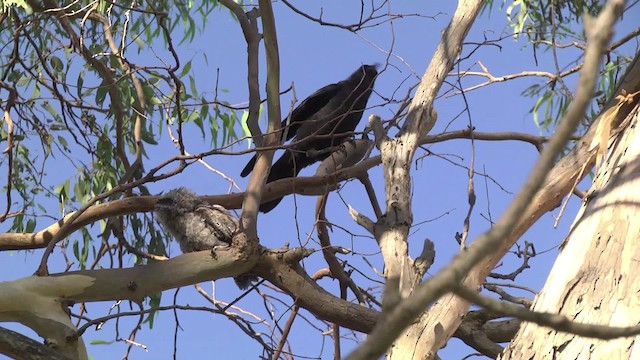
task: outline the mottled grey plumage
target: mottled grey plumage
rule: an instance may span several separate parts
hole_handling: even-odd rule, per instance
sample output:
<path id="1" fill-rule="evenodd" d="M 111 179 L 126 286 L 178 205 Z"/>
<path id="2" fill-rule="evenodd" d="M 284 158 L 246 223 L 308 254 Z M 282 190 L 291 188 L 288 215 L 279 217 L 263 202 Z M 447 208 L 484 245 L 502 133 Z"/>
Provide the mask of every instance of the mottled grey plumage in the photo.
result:
<path id="1" fill-rule="evenodd" d="M 163 226 L 178 242 L 183 253 L 213 249 L 216 246 L 231 246 L 232 237 L 238 226 L 238 220 L 223 207 L 219 205 L 211 205 L 202 200 L 194 193 L 183 187 L 181 187 L 170 191 L 159 198 L 155 206 L 155 212 L 158 220 Z M 242 289 L 246 289 L 251 285 L 251 281 L 257 280 L 255 276 L 247 274 L 235 278 L 236 284 Z"/>

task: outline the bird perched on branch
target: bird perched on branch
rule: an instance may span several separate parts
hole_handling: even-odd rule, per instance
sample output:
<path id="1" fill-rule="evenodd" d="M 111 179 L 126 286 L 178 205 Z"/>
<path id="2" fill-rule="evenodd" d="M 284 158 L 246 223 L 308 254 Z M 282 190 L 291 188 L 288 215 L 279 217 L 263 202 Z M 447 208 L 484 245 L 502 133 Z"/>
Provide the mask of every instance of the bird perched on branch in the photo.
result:
<path id="1" fill-rule="evenodd" d="M 238 220 L 223 207 L 219 205 L 211 205 L 202 200 L 194 193 L 183 187 L 172 190 L 160 197 L 157 201 L 155 207 L 155 212 L 158 220 L 163 226 L 178 242 L 183 253 L 213 249 L 216 246 L 231 246 L 232 237 L 238 228 Z M 251 282 L 258 279 L 252 274 L 246 274 L 234 278 L 237 285 L 243 290 L 251 286 Z"/>
<path id="2" fill-rule="evenodd" d="M 376 65 L 362 65 L 345 80 L 321 88 L 304 100 L 281 124 L 281 141 L 287 141 L 295 137 L 295 141 L 287 147 L 284 154 L 274 163 L 268 176 L 267 183 L 285 178 L 297 176 L 301 169 L 318 161 L 322 161 L 330 155 L 331 149 L 351 137 L 362 116 L 367 103 L 372 91 L 377 74 Z M 283 198 L 279 198 L 265 203 L 260 206 L 260 212 L 270 212 Z M 253 169 L 257 155 L 250 160 L 241 173 L 241 177 L 246 177 Z"/>

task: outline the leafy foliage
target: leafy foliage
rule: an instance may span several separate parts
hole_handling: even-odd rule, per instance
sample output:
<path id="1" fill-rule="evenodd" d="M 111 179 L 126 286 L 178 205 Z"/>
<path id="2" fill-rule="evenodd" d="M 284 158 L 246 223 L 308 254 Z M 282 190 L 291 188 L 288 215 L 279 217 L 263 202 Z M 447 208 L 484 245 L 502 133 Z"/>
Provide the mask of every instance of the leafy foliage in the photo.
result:
<path id="1" fill-rule="evenodd" d="M 507 17 L 515 37 L 526 35 L 536 52 L 540 50 L 554 53 L 554 58 L 570 58 L 575 55 L 576 59 L 561 64 L 556 61 L 556 77 L 542 84 L 534 84 L 523 91 L 523 95 L 537 99 L 531 110 L 535 124 L 542 130 L 548 131 L 561 119 L 573 97 L 572 93 L 564 83 L 575 78 L 577 68 L 566 70 L 571 64 L 581 63 L 580 59 L 583 55 L 582 51 L 575 52 L 576 48 L 583 49 L 586 42 L 583 31 L 580 27 L 582 17 L 586 15 L 597 16 L 604 6 L 605 1 L 557 1 L 545 2 L 525 0 L 517 0 L 510 3 L 506 8 Z M 624 56 L 608 62 L 602 70 L 598 96 L 608 99 L 613 91 L 617 79 L 622 75 L 630 59 Z M 592 110 L 583 125 L 588 126 L 598 112 L 600 103 L 594 102 Z M 555 54 L 561 51 L 568 55 L 562 56 Z M 560 44 L 565 41 L 569 44 Z"/>
<path id="2" fill-rule="evenodd" d="M 216 1 L 207 1 L 197 4 L 174 1 L 162 2 L 131 8 L 110 2 L 74 3 L 60 11 L 81 16 L 57 17 L 56 12 L 41 8 L 28 11 L 26 2 L 3 2 L 6 18 L 0 30 L 0 46 L 7 55 L 0 59 L 2 96 L 16 94 L 6 103 L 15 127 L 10 133 L 4 128 L 0 129 L 0 138 L 6 141 L 11 136 L 11 164 L 4 158 L 2 165 L 11 169 L 10 189 L 14 200 L 10 208 L 15 209 L 17 197 L 22 201 L 18 213 L 32 213 L 28 224 L 35 224 L 37 218 L 44 215 L 36 200 L 41 193 L 59 201 L 62 212 L 68 212 L 89 201 L 94 196 L 134 179 L 141 173 L 131 166 L 141 167 L 146 156 L 146 146 L 156 146 L 165 126 L 176 126 L 181 122 L 194 122 L 215 146 L 227 144 L 238 139 L 234 127 L 238 121 L 236 110 L 226 107 L 229 103 L 198 94 L 198 82 L 193 74 L 192 59 L 185 61 L 174 52 L 154 48 L 157 39 L 162 39 L 169 50 L 173 49 L 172 38 L 188 43 L 205 28 L 208 15 L 219 7 Z M 58 184 L 43 181 L 44 177 L 56 170 L 49 167 L 48 159 L 66 158 L 78 172 L 57 177 Z M 174 60 L 173 64 L 159 63 L 138 56 L 143 50 L 166 54 Z M 21 218 L 15 218 L 11 231 L 24 231 Z M 86 252 L 79 245 L 77 255 L 81 263 Z M 189 87 L 183 84 L 181 79 L 189 79 Z M 208 110 L 212 102 L 216 104 L 213 112 Z M 148 192 L 143 184 L 139 191 Z M 148 224 L 133 228 L 144 229 Z"/>
<path id="3" fill-rule="evenodd" d="M 515 34 L 526 34 L 534 44 L 544 40 L 554 40 L 557 35 L 559 40 L 564 38 L 578 36 L 577 32 L 565 24 L 579 24 L 581 19 L 584 14 L 589 14 L 596 17 L 602 9 L 605 3 L 604 1 L 592 0 L 582 1 L 568 0 L 548 1 L 516 0 L 507 6 L 506 11 L 508 19 Z"/>

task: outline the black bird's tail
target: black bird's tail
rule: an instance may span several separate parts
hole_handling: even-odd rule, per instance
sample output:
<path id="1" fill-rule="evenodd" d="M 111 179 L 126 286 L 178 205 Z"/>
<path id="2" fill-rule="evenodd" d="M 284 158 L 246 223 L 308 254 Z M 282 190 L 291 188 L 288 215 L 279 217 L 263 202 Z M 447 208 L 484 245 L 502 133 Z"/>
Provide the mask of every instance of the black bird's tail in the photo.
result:
<path id="1" fill-rule="evenodd" d="M 257 154 L 253 156 L 243 169 L 240 174 L 243 178 L 247 176 L 248 174 L 252 172 L 253 168 L 254 168 L 257 157 Z"/>
<path id="2" fill-rule="evenodd" d="M 273 165 L 266 182 L 269 183 L 278 180 L 291 177 L 295 177 L 303 168 L 312 164 L 316 161 L 308 157 L 306 153 L 287 150 Z M 269 212 L 277 206 L 283 198 L 281 197 L 261 204 L 259 210 L 264 213 Z"/>
<path id="3" fill-rule="evenodd" d="M 311 109 L 301 106 L 307 102 L 311 102 L 312 101 L 306 98 L 301 105 L 292 111 L 292 113 L 286 118 L 282 120 L 280 132 L 281 140 L 284 142 L 293 138 L 304 121 L 308 119 L 318 109 L 311 107 Z M 329 101 L 330 96 L 334 95 L 336 91 L 336 84 L 331 84 L 317 91 L 310 98 L 323 104 Z M 257 158 L 257 154 L 255 154 L 244 167 L 240 174 L 243 178 L 253 171 Z"/>

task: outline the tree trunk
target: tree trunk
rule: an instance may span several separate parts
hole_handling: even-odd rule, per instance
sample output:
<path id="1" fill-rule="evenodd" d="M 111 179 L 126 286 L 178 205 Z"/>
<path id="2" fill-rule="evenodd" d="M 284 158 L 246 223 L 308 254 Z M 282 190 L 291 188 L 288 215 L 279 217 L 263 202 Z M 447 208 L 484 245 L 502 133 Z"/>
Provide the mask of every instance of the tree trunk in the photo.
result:
<path id="1" fill-rule="evenodd" d="M 541 312 L 558 313 L 580 323 L 619 326 L 630 326 L 640 323 L 640 232 L 640 127 L 637 104 L 627 119 L 631 121 L 613 143 L 608 158 L 598 171 L 592 187 L 573 225 L 543 289 L 537 297 L 532 309 Z M 524 323 L 516 336 L 500 358 L 507 359 L 640 359 L 640 336 L 606 341 L 559 332 L 530 323 Z"/>

